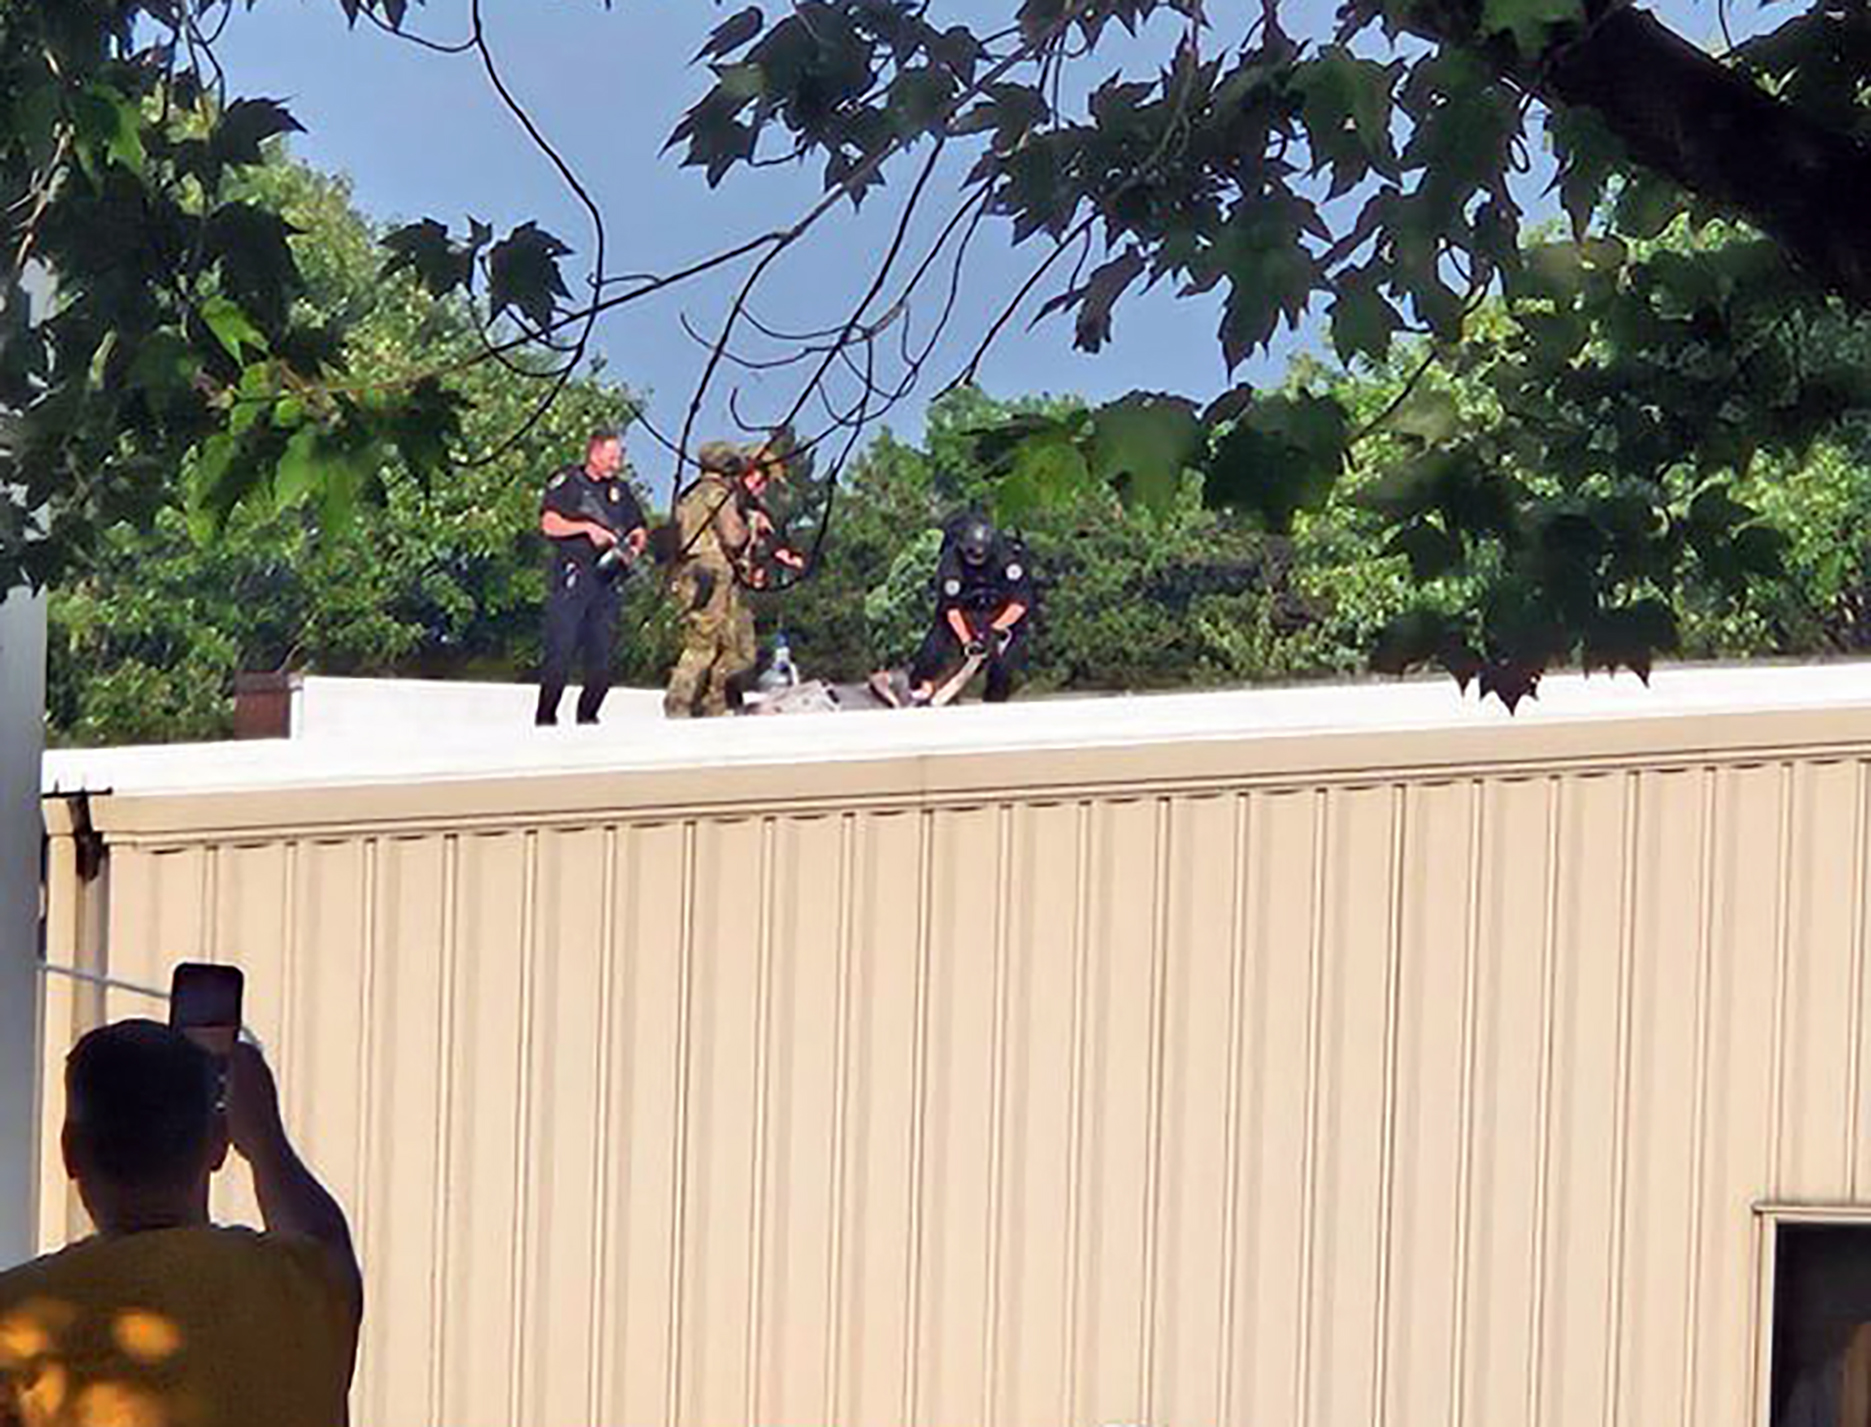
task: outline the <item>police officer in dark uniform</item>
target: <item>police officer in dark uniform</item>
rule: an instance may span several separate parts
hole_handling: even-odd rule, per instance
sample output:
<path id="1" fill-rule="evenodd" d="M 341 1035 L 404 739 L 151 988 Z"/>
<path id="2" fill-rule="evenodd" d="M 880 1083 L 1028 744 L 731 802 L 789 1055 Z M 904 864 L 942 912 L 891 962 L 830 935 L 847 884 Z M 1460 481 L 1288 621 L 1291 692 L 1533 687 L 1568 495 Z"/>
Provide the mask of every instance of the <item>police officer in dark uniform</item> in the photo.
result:
<path id="1" fill-rule="evenodd" d="M 609 686 L 622 571 L 646 548 L 646 520 L 632 489 L 622 478 L 623 442 L 615 431 L 597 431 L 588 439 L 584 463 L 565 466 L 550 478 L 542 500 L 540 528 L 549 543 L 542 661 L 535 723 L 553 725 L 575 650 L 580 656 L 584 681 L 577 707 L 577 722 L 595 724 Z"/>
<path id="2" fill-rule="evenodd" d="M 991 522 L 977 514 L 965 514 L 950 522 L 946 529 L 936 575 L 937 615 L 913 663 L 910 678 L 912 700 L 927 703 L 938 679 L 967 657 L 978 654 L 987 660 L 986 702 L 1000 702 L 1010 697 L 1014 675 L 1024 662 L 1030 615 L 1036 601 L 1024 543 L 998 532 Z"/>

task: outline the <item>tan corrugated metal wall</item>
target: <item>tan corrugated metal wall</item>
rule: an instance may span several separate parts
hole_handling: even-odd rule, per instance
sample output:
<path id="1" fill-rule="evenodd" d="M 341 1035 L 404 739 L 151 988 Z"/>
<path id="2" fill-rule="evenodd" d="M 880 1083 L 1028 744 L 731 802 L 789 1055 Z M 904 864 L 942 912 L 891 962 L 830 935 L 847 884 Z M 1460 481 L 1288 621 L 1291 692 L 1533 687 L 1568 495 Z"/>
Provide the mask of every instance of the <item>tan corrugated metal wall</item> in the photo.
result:
<path id="1" fill-rule="evenodd" d="M 357 1415 L 369 1427 L 615 1424 L 1540 1424 L 1753 1423 L 1758 1369 L 1757 1201 L 1870 1197 L 1864 957 L 1868 731 L 1862 719 L 1805 714 L 1552 730 L 1514 729 L 885 764 L 840 772 L 766 769 L 313 793 L 105 800 L 109 972 L 159 983 L 176 957 L 238 958 L 249 970 L 250 1018 L 280 1064 L 292 1125 L 359 1225 L 372 1296 Z M 69 868 L 54 870 L 54 948 L 86 957 Z M 53 1054 L 88 1007 L 53 987 Z M 67 1199 L 49 1192 L 48 1239 L 65 1233 Z M 113 992 L 109 1015 L 144 1010 Z"/>

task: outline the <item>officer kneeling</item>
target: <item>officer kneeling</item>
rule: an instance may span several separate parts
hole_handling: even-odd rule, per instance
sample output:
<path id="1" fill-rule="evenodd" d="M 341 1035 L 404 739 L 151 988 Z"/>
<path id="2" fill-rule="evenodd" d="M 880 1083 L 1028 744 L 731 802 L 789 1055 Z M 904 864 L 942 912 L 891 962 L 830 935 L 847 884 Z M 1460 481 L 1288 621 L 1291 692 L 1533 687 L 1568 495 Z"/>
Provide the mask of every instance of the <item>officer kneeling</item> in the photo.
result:
<path id="1" fill-rule="evenodd" d="M 1019 540 L 1003 535 L 985 517 L 970 514 L 957 518 L 946 527 L 936 576 L 937 615 L 917 654 L 910 672 L 912 700 L 926 704 L 935 695 L 936 683 L 970 658 L 986 662 L 985 702 L 1006 701 L 1012 690 L 1014 675 L 1024 662 L 1034 591 L 1025 548 Z"/>

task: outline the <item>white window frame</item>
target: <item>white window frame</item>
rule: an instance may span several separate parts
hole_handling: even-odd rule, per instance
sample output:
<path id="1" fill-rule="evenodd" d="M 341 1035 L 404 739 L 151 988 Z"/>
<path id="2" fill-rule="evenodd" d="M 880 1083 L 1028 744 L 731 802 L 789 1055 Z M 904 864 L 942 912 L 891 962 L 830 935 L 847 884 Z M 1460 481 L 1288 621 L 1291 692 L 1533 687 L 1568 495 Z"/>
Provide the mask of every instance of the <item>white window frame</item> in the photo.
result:
<path id="1" fill-rule="evenodd" d="M 1753 1205 L 1756 1290 L 1754 1316 L 1754 1343 L 1755 1357 L 1752 1420 L 1759 1427 L 1771 1427 L 1774 1322 L 1780 1230 L 1784 1226 L 1830 1225 L 1861 1228 L 1871 1233 L 1871 1203 L 1796 1203 L 1766 1200 Z"/>

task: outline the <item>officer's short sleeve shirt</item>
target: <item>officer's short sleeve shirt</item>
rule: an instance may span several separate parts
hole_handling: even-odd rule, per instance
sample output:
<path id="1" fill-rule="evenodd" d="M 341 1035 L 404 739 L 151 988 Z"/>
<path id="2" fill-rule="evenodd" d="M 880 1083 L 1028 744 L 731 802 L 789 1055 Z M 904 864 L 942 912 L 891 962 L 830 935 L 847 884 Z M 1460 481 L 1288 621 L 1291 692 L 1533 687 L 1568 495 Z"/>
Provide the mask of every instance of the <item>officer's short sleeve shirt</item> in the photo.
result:
<path id="1" fill-rule="evenodd" d="M 999 580 L 1005 600 L 1009 602 L 1017 601 L 1030 606 L 1034 599 L 1033 579 L 1026 550 L 1023 545 L 1013 541 L 1003 541 L 995 553 Z"/>
<path id="2" fill-rule="evenodd" d="M 620 537 L 645 524 L 640 505 L 630 487 L 621 478 L 594 483 L 576 466 L 566 466 L 550 478 L 542 495 L 541 512 L 550 512 L 575 521 L 598 520 Z M 560 554 L 582 561 L 596 558 L 597 551 L 583 535 L 572 537 L 554 537 L 552 542 Z"/>
<path id="3" fill-rule="evenodd" d="M 549 478 L 542 496 L 541 506 L 542 512 L 551 512 L 568 519 L 589 519 L 589 515 L 581 507 L 581 485 L 585 480 L 575 467 L 568 466 L 557 471 Z"/>
<path id="4" fill-rule="evenodd" d="M 1032 579 L 1024 549 L 1009 542 L 998 541 L 985 564 L 978 568 L 969 566 L 954 547 L 945 551 L 939 561 L 936 579 L 938 608 L 943 614 L 955 609 L 976 613 L 998 610 L 1015 601 L 1029 605 L 1033 602 Z"/>

